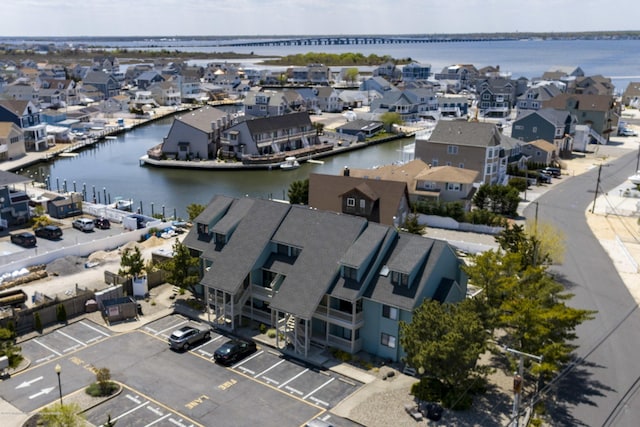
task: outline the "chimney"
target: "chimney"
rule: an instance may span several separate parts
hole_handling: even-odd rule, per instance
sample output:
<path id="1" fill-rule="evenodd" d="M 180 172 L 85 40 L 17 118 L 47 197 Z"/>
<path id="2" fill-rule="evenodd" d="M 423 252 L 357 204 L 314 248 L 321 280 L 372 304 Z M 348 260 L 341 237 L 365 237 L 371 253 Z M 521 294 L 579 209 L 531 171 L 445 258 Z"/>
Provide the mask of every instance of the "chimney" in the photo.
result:
<path id="1" fill-rule="evenodd" d="M 345 165 L 343 172 L 343 176 L 347 176 L 346 177 L 350 176 L 350 171 L 348 167 L 346 166 Z"/>

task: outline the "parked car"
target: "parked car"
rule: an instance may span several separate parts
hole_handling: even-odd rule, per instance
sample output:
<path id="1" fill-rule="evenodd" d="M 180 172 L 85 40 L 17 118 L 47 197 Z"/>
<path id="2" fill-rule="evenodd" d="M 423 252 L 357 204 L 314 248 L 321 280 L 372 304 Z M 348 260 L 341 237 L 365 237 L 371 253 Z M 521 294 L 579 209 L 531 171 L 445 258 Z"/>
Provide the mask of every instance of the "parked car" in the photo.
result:
<path id="1" fill-rule="evenodd" d="M 94 221 L 95 227 L 101 229 L 109 229 L 110 227 L 110 222 L 107 218 L 99 217 L 101 218 L 96 218 Z"/>
<path id="2" fill-rule="evenodd" d="M 256 344 L 252 341 L 248 341 L 239 339 L 233 339 L 226 342 L 214 352 L 214 361 L 223 365 L 228 365 L 238 361 L 251 354 L 257 350 Z"/>
<path id="3" fill-rule="evenodd" d="M 51 240 L 56 240 L 61 238 L 63 234 L 62 230 L 58 226 L 52 225 L 47 225 L 39 227 L 34 230 L 35 236 L 45 238 Z"/>
<path id="4" fill-rule="evenodd" d="M 10 240 L 11 242 L 20 246 L 27 247 L 36 247 L 36 237 L 32 233 L 28 232 L 20 232 L 22 233 L 10 234 Z"/>
<path id="5" fill-rule="evenodd" d="M 538 182 L 543 183 L 551 183 L 552 177 L 551 175 L 541 171 L 539 171 L 538 178 Z"/>
<path id="6" fill-rule="evenodd" d="M 556 177 L 556 178 L 561 176 L 561 170 L 560 168 L 550 167 L 546 167 L 541 171 L 543 172 L 552 176 L 552 177 Z"/>
<path id="7" fill-rule="evenodd" d="M 620 130 L 618 134 L 621 136 L 638 136 L 637 132 L 629 128 L 624 128 Z"/>
<path id="8" fill-rule="evenodd" d="M 176 330 L 169 336 L 168 341 L 170 348 L 177 350 L 188 350 L 192 345 L 210 338 L 210 329 L 206 329 L 193 326 L 184 326 Z"/>
<path id="9" fill-rule="evenodd" d="M 86 232 L 93 231 L 95 225 L 93 220 L 92 220 L 88 218 L 78 218 L 74 220 L 73 220 L 72 224 L 73 228 L 75 228 L 81 231 Z"/>

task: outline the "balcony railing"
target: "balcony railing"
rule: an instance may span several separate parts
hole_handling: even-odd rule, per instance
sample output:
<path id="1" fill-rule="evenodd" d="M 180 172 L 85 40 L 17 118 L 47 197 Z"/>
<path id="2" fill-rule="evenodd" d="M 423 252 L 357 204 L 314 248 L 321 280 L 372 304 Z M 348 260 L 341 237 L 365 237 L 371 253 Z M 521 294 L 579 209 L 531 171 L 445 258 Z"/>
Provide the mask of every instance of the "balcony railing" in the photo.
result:
<path id="1" fill-rule="evenodd" d="M 355 316 L 349 313 L 342 311 L 330 308 L 327 313 L 327 305 L 319 305 L 314 313 L 314 317 L 330 321 L 334 323 L 342 322 L 345 326 L 350 327 L 358 324 L 363 322 L 363 312 L 356 313 Z"/>

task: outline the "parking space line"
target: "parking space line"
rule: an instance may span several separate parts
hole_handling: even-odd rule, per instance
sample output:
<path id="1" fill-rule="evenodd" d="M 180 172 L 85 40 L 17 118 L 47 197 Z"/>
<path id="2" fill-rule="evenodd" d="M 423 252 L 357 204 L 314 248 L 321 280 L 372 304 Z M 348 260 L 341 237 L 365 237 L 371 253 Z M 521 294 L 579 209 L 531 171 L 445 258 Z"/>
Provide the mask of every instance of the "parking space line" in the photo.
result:
<path id="1" fill-rule="evenodd" d="M 99 329 L 88 324 L 83 321 L 79 322 L 79 323 L 86 327 L 95 331 L 107 337 L 110 337 L 111 335 Z"/>
<path id="2" fill-rule="evenodd" d="M 256 378 L 266 373 L 272 369 L 276 367 L 286 361 L 283 358 L 282 360 L 254 376 L 256 377 L 253 378 Z"/>
<path id="3" fill-rule="evenodd" d="M 338 380 L 350 385 L 354 387 L 356 386 L 356 383 L 352 382 L 353 381 L 348 380 L 345 378 L 339 377 Z"/>
<path id="4" fill-rule="evenodd" d="M 147 401 L 146 401 L 126 412 L 116 417 L 111 419 L 111 421 L 115 421 L 132 413 L 145 406 L 151 402 Z"/>
<path id="5" fill-rule="evenodd" d="M 40 342 L 36 339 L 33 339 L 32 341 L 40 345 L 49 351 L 50 351 L 57 355 L 57 356 L 61 356 L 62 354 L 52 349 Z"/>
<path id="6" fill-rule="evenodd" d="M 189 320 L 183 320 L 185 321 L 179 322 L 179 323 L 162 330 L 159 331 L 155 333 L 155 335 L 159 335 L 169 330 L 177 328 L 179 326 L 180 326 L 189 322 Z"/>
<path id="7" fill-rule="evenodd" d="M 201 348 L 205 346 L 210 343 L 214 342 L 222 338 L 222 335 L 219 336 L 211 339 L 210 339 L 207 341 L 198 346 L 191 350 L 192 351 L 197 351 Z M 202 352 L 200 353 L 205 353 L 210 356 L 211 356 L 211 354 L 207 352 Z"/>
<path id="8" fill-rule="evenodd" d="M 83 346 L 86 346 L 87 344 L 59 330 L 56 330 L 55 332 L 68 338 Z"/>
<path id="9" fill-rule="evenodd" d="M 318 387 L 314 390 L 302 398 L 306 400 L 307 398 L 315 393 L 330 383 L 336 379 L 333 377 L 327 381 L 323 384 Z"/>
<path id="10" fill-rule="evenodd" d="M 327 407 L 329 406 L 329 403 L 326 402 L 314 397 L 315 396 L 311 396 L 309 399 L 320 405 Z"/>
<path id="11" fill-rule="evenodd" d="M 265 352 L 261 350 L 253 355 L 243 360 L 232 367 L 234 369 L 238 368 L 239 367 L 246 362 L 247 362 L 258 356 L 263 353 Z"/>
<path id="12" fill-rule="evenodd" d="M 80 348 L 80 344 L 76 344 L 76 345 L 67 348 L 63 350 L 63 353 L 65 353 L 76 350 L 79 346 Z"/>
<path id="13" fill-rule="evenodd" d="M 146 425 L 143 427 L 149 427 L 165 419 L 170 416 L 171 416 L 171 413 L 169 413 L 154 421 L 153 422 Z"/>
<path id="14" fill-rule="evenodd" d="M 48 361 L 49 360 L 55 356 L 51 354 L 43 358 L 39 359 L 38 359 L 34 362 L 37 364 Z"/>
<path id="15" fill-rule="evenodd" d="M 294 380 L 308 371 L 309 371 L 309 368 L 307 368 L 303 371 L 302 371 L 282 384 L 277 388 L 281 388 L 286 385 L 290 382 Z"/>

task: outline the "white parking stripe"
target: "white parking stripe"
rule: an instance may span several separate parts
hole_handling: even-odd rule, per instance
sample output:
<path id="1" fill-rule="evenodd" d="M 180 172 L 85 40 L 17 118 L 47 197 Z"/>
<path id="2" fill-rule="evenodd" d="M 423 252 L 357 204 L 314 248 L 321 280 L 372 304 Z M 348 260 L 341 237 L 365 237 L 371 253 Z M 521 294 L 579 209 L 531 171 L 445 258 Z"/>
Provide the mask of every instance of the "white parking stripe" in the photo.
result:
<path id="1" fill-rule="evenodd" d="M 151 423 L 148 424 L 144 427 L 148 427 L 158 423 L 159 422 L 165 419 L 170 416 L 171 416 L 171 413 L 169 413 Z"/>
<path id="2" fill-rule="evenodd" d="M 193 351 L 197 351 L 201 348 L 205 346 L 210 343 L 214 342 L 222 338 L 222 335 L 221 335 L 211 339 L 210 339 L 203 343 L 199 346 L 191 350 Z M 201 351 L 201 353 L 206 353 L 210 355 L 212 355 L 211 354 L 204 351 Z"/>
<path id="3" fill-rule="evenodd" d="M 166 331 L 174 329 L 180 326 L 189 322 L 189 320 L 185 320 L 181 322 L 179 322 L 179 323 L 162 330 L 155 333 L 155 335 L 159 335 Z"/>
<path id="4" fill-rule="evenodd" d="M 290 382 L 294 380 L 308 371 L 310 370 L 307 368 L 285 382 L 278 387 L 279 388 L 281 388 L 286 385 Z"/>
<path id="5" fill-rule="evenodd" d="M 124 413 L 116 417 L 111 419 L 112 422 L 117 420 L 128 415 L 149 404 L 149 401 L 147 401 L 143 403 Z"/>
<path id="6" fill-rule="evenodd" d="M 231 368 L 235 368 L 234 369 L 239 367 L 246 362 L 247 362 L 258 356 L 264 352 L 262 350 L 247 358 L 238 363 Z"/>
<path id="7" fill-rule="evenodd" d="M 320 386 L 305 396 L 304 397 L 305 400 L 310 396 L 324 387 L 336 379 L 334 378 L 332 378 L 330 379 Z"/>
<path id="8" fill-rule="evenodd" d="M 276 367 L 285 361 L 283 358 L 282 360 L 275 364 L 263 371 L 257 374 L 254 378 L 256 378 L 266 373 L 272 369 Z"/>
<path id="9" fill-rule="evenodd" d="M 59 330 L 56 330 L 55 332 L 68 338 L 83 346 L 86 346 L 87 344 Z"/>
<path id="10" fill-rule="evenodd" d="M 83 321 L 79 322 L 79 323 L 86 327 L 95 331 L 107 337 L 109 337 L 111 336 L 107 333 L 99 329 L 88 324 Z"/>
<path id="11" fill-rule="evenodd" d="M 57 355 L 57 356 L 61 356 L 62 354 L 58 352 L 43 344 L 36 339 L 33 339 L 32 341 L 40 345 L 49 351 L 50 351 Z"/>

